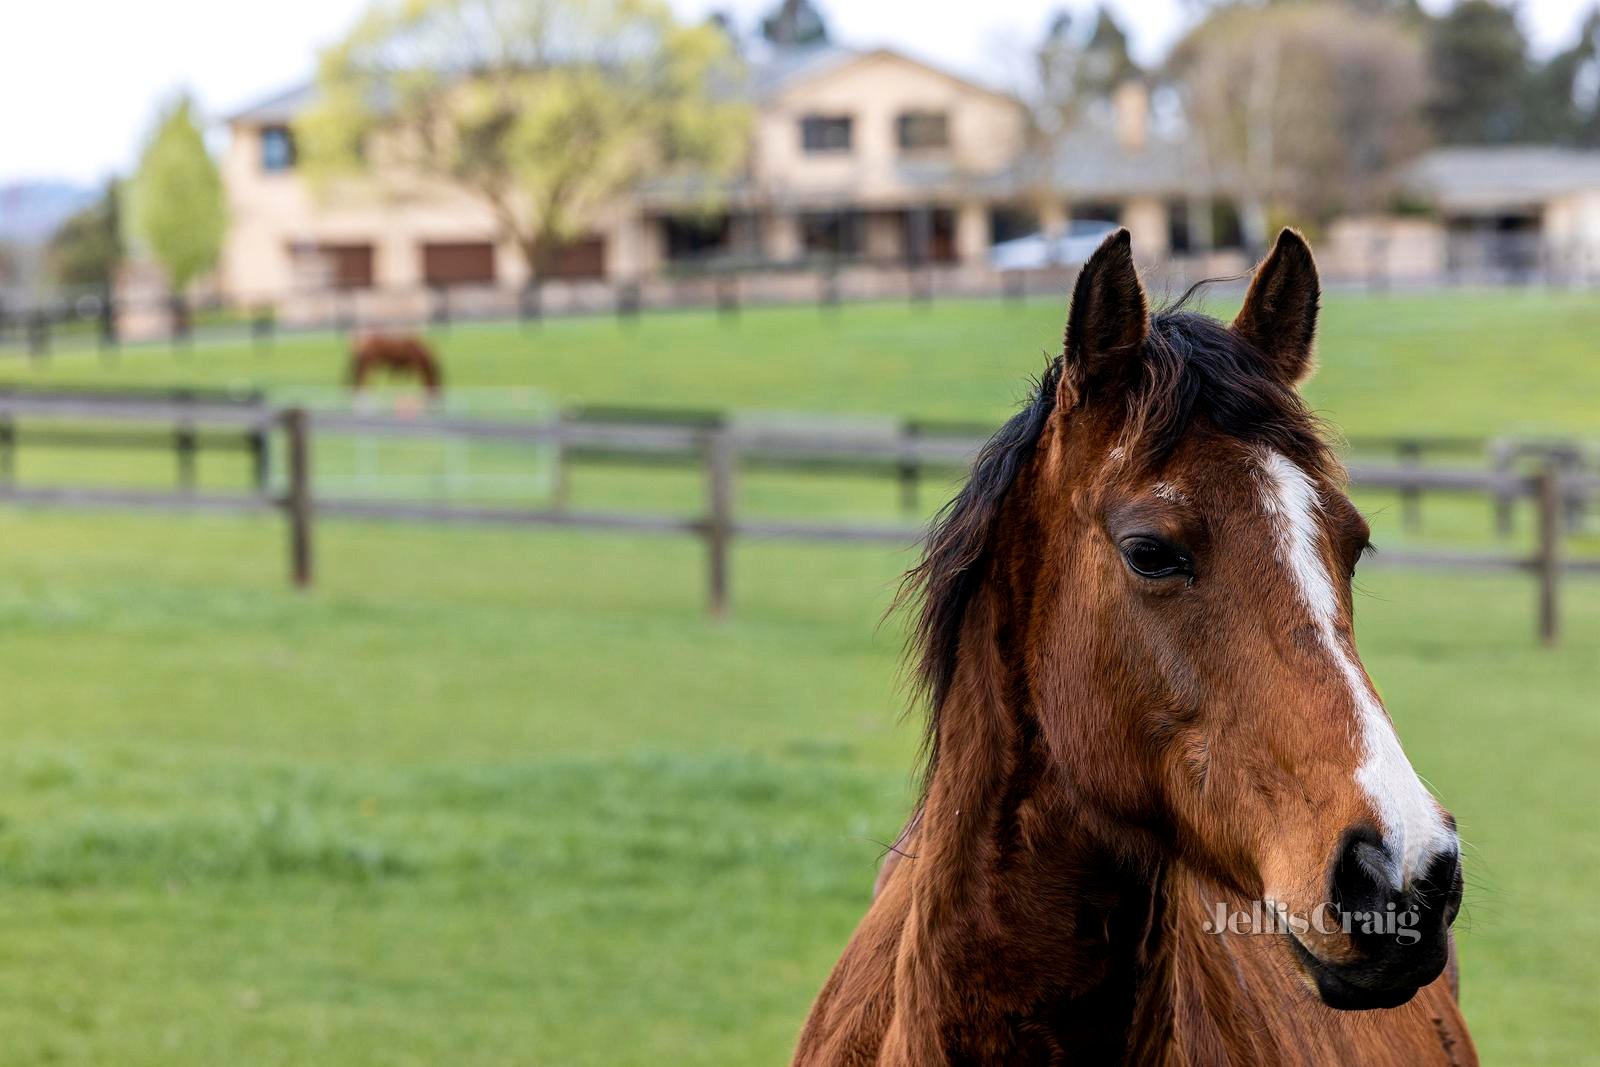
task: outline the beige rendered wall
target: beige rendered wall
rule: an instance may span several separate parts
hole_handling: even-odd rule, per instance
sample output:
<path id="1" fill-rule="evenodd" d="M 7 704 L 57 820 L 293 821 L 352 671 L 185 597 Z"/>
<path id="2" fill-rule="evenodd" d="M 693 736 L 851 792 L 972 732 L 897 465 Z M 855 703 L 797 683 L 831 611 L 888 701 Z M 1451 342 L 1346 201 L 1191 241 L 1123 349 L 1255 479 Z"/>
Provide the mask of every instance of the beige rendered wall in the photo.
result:
<path id="1" fill-rule="evenodd" d="M 1378 277 L 1394 280 L 1436 278 L 1445 271 L 1447 258 L 1446 235 L 1441 224 L 1432 218 L 1364 215 L 1338 218 L 1328 228 L 1325 238 L 1313 247 L 1317 262 L 1323 274 L 1329 278 L 1366 280 Z"/>
<path id="2" fill-rule="evenodd" d="M 261 170 L 259 130 L 251 126 L 235 125 L 221 166 L 229 203 L 230 227 L 223 254 L 222 281 L 229 292 L 242 296 L 283 292 L 297 282 L 290 250 L 293 244 L 370 243 L 374 249 L 374 280 L 379 287 L 412 285 L 421 281 L 421 244 L 430 241 L 494 241 L 495 223 L 488 210 L 464 194 L 445 188 L 383 180 L 347 179 L 315 190 L 299 170 L 271 173 Z M 496 269 L 503 277 L 521 270 L 514 247 L 497 247 Z"/>
<path id="3" fill-rule="evenodd" d="M 1169 252 L 1168 212 L 1165 202 L 1155 197 L 1134 197 L 1124 202 L 1121 222 L 1130 232 L 1133 250 L 1140 259 L 1163 259 Z"/>
<path id="4" fill-rule="evenodd" d="M 1543 216 L 1544 237 L 1554 266 L 1557 270 L 1585 277 L 1600 276 L 1600 188 L 1576 191 L 1554 199 L 1547 204 Z"/>
<path id="5" fill-rule="evenodd" d="M 979 201 L 966 201 L 957 208 L 955 242 L 957 260 L 971 262 L 982 260 L 988 254 L 990 233 L 989 220 L 989 204 Z"/>
<path id="6" fill-rule="evenodd" d="M 299 170 L 271 173 L 262 170 L 259 128 L 235 123 L 221 168 L 229 204 L 230 222 L 222 256 L 221 285 L 230 294 L 242 299 L 267 298 L 291 289 L 298 281 L 290 251 L 294 244 L 362 243 L 374 246 L 374 281 L 379 288 L 419 285 L 422 280 L 422 245 L 429 242 L 489 241 L 496 244 L 495 262 L 497 285 L 520 286 L 529 274 L 516 243 L 498 239 L 496 221 L 488 207 L 468 194 L 444 185 L 390 175 L 373 179 L 344 179 L 315 190 Z M 613 277 L 635 277 L 652 269 L 660 257 L 650 234 L 643 232 L 631 210 L 620 205 L 601 214 L 597 231 L 606 238 L 607 273 Z"/>
<path id="7" fill-rule="evenodd" d="M 930 189 L 903 181 L 901 164 L 952 164 L 959 177 L 934 198 L 957 210 L 957 250 L 962 259 L 980 259 L 987 251 L 988 203 L 961 190 L 965 180 L 1005 169 L 1021 149 L 1025 116 L 1015 100 L 983 90 L 893 54 L 873 53 L 793 86 L 763 111 L 757 122 L 752 167 L 755 179 L 783 208 L 762 222 L 766 254 L 782 261 L 801 253 L 797 224 L 788 211 L 797 206 L 905 207 L 930 202 Z M 261 168 L 259 127 L 235 123 L 222 166 L 232 216 L 220 273 L 223 288 L 240 299 L 269 298 L 300 283 L 289 249 L 295 244 L 370 243 L 374 249 L 374 279 L 379 288 L 420 284 L 423 244 L 430 241 L 493 241 L 497 228 L 489 208 L 458 190 L 389 175 L 373 180 L 349 180 L 315 192 L 300 172 L 266 173 Z M 656 272 L 664 258 L 659 227 L 643 224 L 636 206 L 628 202 L 604 213 L 597 230 L 606 238 L 606 272 L 612 279 L 634 279 Z M 944 111 L 950 118 L 950 148 L 930 153 L 903 153 L 896 141 L 896 118 L 906 111 Z M 852 151 L 837 155 L 808 154 L 801 151 L 800 119 L 808 114 L 849 115 L 854 119 Z M 513 287 L 527 278 L 521 255 L 512 243 L 500 242 L 496 254 L 497 283 Z M 887 231 L 868 235 L 874 245 L 897 239 Z"/>
<path id="8" fill-rule="evenodd" d="M 866 205 L 901 206 L 926 192 L 905 182 L 897 170 L 902 163 L 948 161 L 972 176 L 992 173 L 1005 167 L 1020 149 L 1024 120 L 1020 106 L 1010 99 L 984 91 L 892 54 L 873 53 L 832 71 L 795 83 L 763 111 L 758 121 L 752 169 L 758 182 L 770 189 L 824 201 L 833 195 Z M 932 153 L 905 153 L 896 141 L 896 117 L 907 111 L 942 111 L 949 115 L 950 149 Z M 853 143 L 849 153 L 805 153 L 801 146 L 800 119 L 812 114 L 853 118 Z"/>
<path id="9" fill-rule="evenodd" d="M 1554 199 L 1546 205 L 1543 227 L 1545 238 L 1556 244 L 1566 244 L 1600 246 L 1600 189 L 1576 191 Z"/>

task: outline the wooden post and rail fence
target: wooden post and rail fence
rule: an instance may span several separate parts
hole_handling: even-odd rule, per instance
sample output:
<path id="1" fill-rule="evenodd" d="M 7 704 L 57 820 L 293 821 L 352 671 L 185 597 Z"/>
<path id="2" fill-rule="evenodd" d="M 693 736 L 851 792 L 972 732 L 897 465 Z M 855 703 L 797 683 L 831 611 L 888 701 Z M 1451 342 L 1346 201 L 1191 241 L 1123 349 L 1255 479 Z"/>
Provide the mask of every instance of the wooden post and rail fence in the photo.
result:
<path id="1" fill-rule="evenodd" d="M 718 420 L 654 423 L 569 418 L 538 423 L 428 415 L 417 417 L 275 408 L 258 396 L 26 393 L 0 390 L 0 501 L 51 507 L 281 514 L 286 520 L 290 579 L 296 587 L 311 587 L 316 576 L 315 525 L 322 518 L 566 527 L 697 537 L 705 545 L 708 609 L 718 617 L 729 611 L 732 546 L 744 538 L 876 543 L 911 547 L 925 529 L 916 524 L 739 517 L 735 508 L 737 472 L 746 465 L 831 469 L 851 464 L 894 473 L 905 496 L 925 469 L 963 470 L 982 440 L 956 433 L 953 426 L 914 427 L 894 435 L 739 427 Z M 705 508 L 700 516 L 575 509 L 561 500 L 542 507 L 421 500 L 377 500 L 321 495 L 314 486 L 313 462 L 319 438 L 346 437 L 492 441 L 551 447 L 568 460 L 581 456 L 632 457 L 640 462 L 694 462 L 704 470 Z M 1500 463 L 1490 470 L 1421 465 L 1419 449 L 1403 446 L 1400 464 L 1351 463 L 1348 471 L 1355 488 L 1396 492 L 1413 502 L 1430 493 L 1481 494 L 1500 507 L 1520 501 L 1532 502 L 1537 534 L 1531 555 L 1505 551 L 1385 550 L 1375 562 L 1404 567 L 1532 574 L 1537 580 L 1538 633 L 1548 645 L 1559 639 L 1561 593 L 1567 576 L 1600 575 L 1600 558 L 1568 559 L 1563 554 L 1563 536 L 1587 501 L 1600 499 L 1600 477 L 1572 464 L 1566 453 L 1531 453 L 1538 465 L 1531 471 Z M 178 490 L 22 485 L 16 477 L 12 454 L 20 441 L 75 445 L 96 433 L 116 443 L 169 441 L 180 457 Z M 193 453 L 201 441 L 250 452 L 253 473 L 248 490 L 201 490 L 193 479 Z M 275 492 L 267 475 L 273 435 L 283 440 L 285 488 Z M 18 424 L 22 419 L 66 425 L 56 436 Z"/>

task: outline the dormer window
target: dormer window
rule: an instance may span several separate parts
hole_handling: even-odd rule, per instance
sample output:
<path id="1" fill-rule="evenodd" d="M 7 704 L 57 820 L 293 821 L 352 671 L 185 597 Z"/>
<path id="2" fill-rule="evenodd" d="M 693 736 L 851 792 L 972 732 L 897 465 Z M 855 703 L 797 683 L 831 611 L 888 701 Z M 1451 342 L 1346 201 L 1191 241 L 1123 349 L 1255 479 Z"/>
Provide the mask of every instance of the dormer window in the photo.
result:
<path id="1" fill-rule="evenodd" d="M 914 111 L 900 114 L 896 119 L 897 142 L 900 149 L 906 152 L 923 152 L 944 150 L 949 147 L 949 128 L 948 115 L 944 112 Z"/>
<path id="2" fill-rule="evenodd" d="M 801 119 L 801 140 L 804 153 L 815 154 L 848 153 L 852 148 L 853 120 L 850 116 L 833 116 L 811 115 Z"/>
<path id="3" fill-rule="evenodd" d="M 269 173 L 283 172 L 293 169 L 296 161 L 295 145 L 291 129 L 283 124 L 263 127 L 260 131 L 261 159 L 262 170 Z"/>

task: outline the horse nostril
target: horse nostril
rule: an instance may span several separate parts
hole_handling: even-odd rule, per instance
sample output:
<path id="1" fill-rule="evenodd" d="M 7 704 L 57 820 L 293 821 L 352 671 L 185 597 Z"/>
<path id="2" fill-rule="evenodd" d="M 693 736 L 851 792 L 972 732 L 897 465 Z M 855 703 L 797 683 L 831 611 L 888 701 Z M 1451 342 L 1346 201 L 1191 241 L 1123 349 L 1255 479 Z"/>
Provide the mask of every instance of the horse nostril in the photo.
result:
<path id="1" fill-rule="evenodd" d="M 1453 848 L 1434 857 L 1423 874 L 1415 883 L 1415 888 L 1419 895 L 1441 894 L 1449 889 L 1455 880 L 1459 862 L 1459 853 Z"/>
<path id="2" fill-rule="evenodd" d="M 1452 848 L 1436 856 L 1412 886 L 1412 897 L 1423 913 L 1442 912 L 1447 923 L 1453 921 L 1460 906 L 1463 884 L 1458 849 Z"/>
<path id="3" fill-rule="evenodd" d="M 1336 909 L 1346 914 L 1354 912 L 1380 912 L 1395 895 L 1392 860 L 1375 831 L 1363 828 L 1349 832 L 1335 861 L 1331 881 L 1331 899 Z"/>

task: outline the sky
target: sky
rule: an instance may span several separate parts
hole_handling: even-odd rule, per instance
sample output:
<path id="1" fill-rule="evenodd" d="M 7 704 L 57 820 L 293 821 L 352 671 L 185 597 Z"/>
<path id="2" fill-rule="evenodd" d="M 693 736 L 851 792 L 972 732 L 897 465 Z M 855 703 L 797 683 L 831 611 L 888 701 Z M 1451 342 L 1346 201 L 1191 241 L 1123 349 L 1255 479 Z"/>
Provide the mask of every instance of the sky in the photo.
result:
<path id="1" fill-rule="evenodd" d="M 263 4 L 238 4 L 213 0 L 53 0 L 43 3 L 7 2 L 0 20 L 0 184 L 29 179 L 58 179 L 87 184 L 130 168 L 159 104 L 183 87 L 191 90 L 214 119 L 311 75 L 316 50 L 342 34 L 370 0 L 276 0 Z M 888 45 L 992 83 L 1009 82 L 1026 47 L 1041 35 L 1055 9 L 1092 9 L 1094 0 L 989 0 L 981 5 L 940 0 L 818 0 L 836 40 L 854 46 Z M 1141 61 L 1158 60 L 1182 32 L 1191 7 L 1182 0 L 1109 0 Z M 1571 39 L 1592 0 L 1521 0 L 1523 24 L 1540 53 L 1555 51 Z M 670 0 L 682 16 L 697 18 L 714 9 L 730 10 L 742 26 L 751 26 L 776 0 Z M 1449 0 L 1423 0 L 1431 10 L 1447 5 Z"/>

